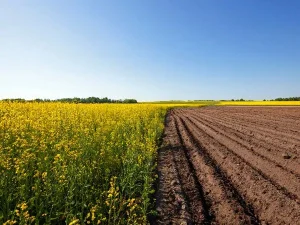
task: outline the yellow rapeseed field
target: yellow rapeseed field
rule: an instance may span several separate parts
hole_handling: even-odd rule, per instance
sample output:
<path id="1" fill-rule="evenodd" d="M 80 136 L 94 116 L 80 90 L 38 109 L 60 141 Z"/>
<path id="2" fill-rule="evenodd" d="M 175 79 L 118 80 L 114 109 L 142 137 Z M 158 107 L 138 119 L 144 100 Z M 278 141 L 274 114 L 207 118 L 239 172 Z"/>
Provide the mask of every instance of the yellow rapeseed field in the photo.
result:
<path id="1" fill-rule="evenodd" d="M 153 192 L 152 185 L 155 178 L 154 170 L 156 153 L 159 138 L 162 134 L 164 118 L 169 105 L 139 104 L 132 105 L 118 104 L 96 104 L 30 103 L 8 103 L 0 102 L 0 224 L 136 224 L 147 224 L 147 215 L 151 209 L 150 196 Z"/>
<path id="2" fill-rule="evenodd" d="M 217 105 L 226 106 L 300 106 L 300 101 L 221 101 L 216 104 Z"/>
<path id="3" fill-rule="evenodd" d="M 154 170 L 159 140 L 163 132 L 164 120 L 168 108 L 174 107 L 203 106 L 209 103 L 152 104 L 79 104 L 57 103 L 22 103 L 0 102 L 0 224 L 137 224 L 146 224 L 148 216 L 152 208 L 150 196 L 154 191 L 152 186 L 156 177 Z M 300 105 L 300 102 L 251 101 L 243 102 L 231 102 L 219 101 L 213 105 Z"/>

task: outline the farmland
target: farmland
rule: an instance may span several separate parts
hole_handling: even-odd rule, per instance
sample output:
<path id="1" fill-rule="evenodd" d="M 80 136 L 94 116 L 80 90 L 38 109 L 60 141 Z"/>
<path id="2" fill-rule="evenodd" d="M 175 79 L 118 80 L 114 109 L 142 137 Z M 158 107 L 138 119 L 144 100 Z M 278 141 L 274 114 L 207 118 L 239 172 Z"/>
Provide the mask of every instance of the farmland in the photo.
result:
<path id="1" fill-rule="evenodd" d="M 300 219 L 300 107 L 293 107 L 300 102 L 253 101 L 249 102 L 202 101 L 172 102 L 132 104 L 92 104 L 0 102 L 0 224 L 146 224 L 150 222 L 157 224 L 231 224 L 290 224 Z M 273 107 L 260 107 L 268 104 Z"/>
<path id="2" fill-rule="evenodd" d="M 172 223 L 181 224 L 296 224 L 300 217 L 300 109 L 296 107 L 206 107 L 195 109 L 177 109 L 171 110 L 167 117 L 164 141 L 159 151 L 158 163 L 159 181 L 157 208 L 158 214 L 157 224 L 168 224 Z"/>
<path id="3" fill-rule="evenodd" d="M 0 224 L 80 224 L 84 223 L 97 224 L 142 224 L 146 223 L 147 215 L 151 209 L 150 195 L 153 191 L 152 185 L 155 178 L 154 169 L 158 141 L 162 133 L 164 118 L 166 111 L 166 106 L 146 105 L 104 104 L 98 105 L 51 103 L 0 103 Z"/>
<path id="4" fill-rule="evenodd" d="M 197 106 L 209 106 L 213 105 L 220 106 L 300 106 L 300 101 L 226 101 L 205 101 L 198 100 L 194 101 L 166 101 L 152 102 L 152 104 L 161 105 L 171 106 L 176 107 L 180 107 L 184 106 L 188 107 Z"/>
<path id="5" fill-rule="evenodd" d="M 220 101 L 218 102 L 217 102 L 213 105 L 224 106 L 300 106 L 300 101 Z"/>

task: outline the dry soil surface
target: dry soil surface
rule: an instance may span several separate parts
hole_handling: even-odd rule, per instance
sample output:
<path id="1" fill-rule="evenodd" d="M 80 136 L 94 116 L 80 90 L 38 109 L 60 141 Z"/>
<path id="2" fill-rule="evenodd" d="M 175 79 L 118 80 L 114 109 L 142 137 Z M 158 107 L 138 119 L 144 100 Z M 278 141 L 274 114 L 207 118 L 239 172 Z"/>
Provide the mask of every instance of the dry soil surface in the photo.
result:
<path id="1" fill-rule="evenodd" d="M 157 193 L 157 206 L 158 216 L 155 224 L 300 224 L 300 107 L 204 107 L 191 109 L 173 109 L 168 112 L 163 145 L 159 151 L 158 165 L 159 179 L 159 185 Z"/>

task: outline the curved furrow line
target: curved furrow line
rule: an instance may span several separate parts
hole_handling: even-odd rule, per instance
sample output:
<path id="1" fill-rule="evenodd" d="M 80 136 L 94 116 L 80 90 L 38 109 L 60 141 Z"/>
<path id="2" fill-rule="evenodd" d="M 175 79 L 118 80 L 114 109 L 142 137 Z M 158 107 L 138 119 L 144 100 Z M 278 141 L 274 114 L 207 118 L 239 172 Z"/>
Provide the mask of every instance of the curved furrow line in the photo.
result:
<path id="1" fill-rule="evenodd" d="M 175 167 L 179 178 L 179 182 L 183 192 L 183 196 L 189 210 L 190 214 L 190 224 L 210 224 L 210 220 L 207 211 L 206 207 L 204 205 L 202 193 L 195 179 L 193 172 L 189 166 L 188 162 L 185 155 L 184 150 L 182 146 L 172 149 L 173 155 L 173 159 L 175 163 Z M 183 199 L 180 200 L 183 201 Z M 183 206 L 178 206 L 181 207 Z"/>
<path id="2" fill-rule="evenodd" d="M 266 133 L 258 132 L 256 128 L 247 126 L 247 124 L 236 124 L 229 120 L 225 121 L 221 119 L 208 117 L 201 114 L 201 118 L 206 120 L 208 122 L 213 122 L 221 126 L 225 129 L 229 129 L 247 143 L 251 144 L 255 144 L 259 147 L 264 147 L 268 152 L 266 153 L 275 157 L 279 157 L 279 160 L 282 159 L 282 154 L 287 152 L 294 153 L 296 156 L 298 153 L 297 147 L 299 147 L 299 153 L 300 151 L 300 141 L 293 144 L 290 140 L 282 139 L 277 138 L 277 136 L 269 135 Z M 292 164 L 295 164 L 296 167 L 300 165 L 300 158 L 294 157 Z M 193 114 L 195 117 L 200 118 L 200 116 Z"/>
<path id="3" fill-rule="evenodd" d="M 293 140 L 289 139 L 288 138 L 289 142 L 286 142 L 287 138 L 285 137 L 280 138 L 280 135 L 277 135 L 271 134 L 267 132 L 259 131 L 257 126 L 253 126 L 246 123 L 236 123 L 236 121 L 231 118 L 226 118 L 222 117 L 222 119 L 217 118 L 201 113 L 197 114 L 193 113 L 192 114 L 198 117 L 201 116 L 201 117 L 208 118 L 213 121 L 218 121 L 218 122 L 226 124 L 232 127 L 233 129 L 238 130 L 242 133 L 249 136 L 250 137 L 254 137 L 259 140 L 272 146 L 272 149 L 276 150 L 281 153 L 287 152 L 291 152 L 295 154 L 299 154 L 300 152 L 300 141 Z M 298 146 L 299 150 L 296 150 Z M 298 162 L 299 161 L 300 159 L 297 159 Z M 279 149 L 277 148 L 280 147 Z"/>
<path id="4" fill-rule="evenodd" d="M 261 127 L 258 127 L 258 125 L 257 121 L 249 121 L 249 115 L 244 115 L 243 117 L 239 117 L 235 115 L 227 114 L 223 114 L 221 111 L 221 114 L 216 114 L 216 112 L 212 112 L 212 113 L 208 115 L 208 113 L 204 111 L 198 110 L 199 114 L 206 114 L 204 115 L 209 116 L 213 115 L 212 119 L 213 118 L 218 118 L 227 121 L 231 121 L 232 123 L 239 124 L 248 124 L 246 125 L 256 129 L 259 128 L 263 129 L 262 131 L 263 133 L 271 131 L 272 132 L 268 134 L 271 134 L 275 136 L 281 135 L 282 136 L 286 139 L 287 138 L 291 138 L 298 142 L 299 144 L 299 135 L 295 135 L 289 134 L 287 130 L 283 130 L 283 131 L 277 129 L 282 129 L 282 126 L 283 128 L 285 124 L 284 123 L 280 124 L 276 124 L 274 128 L 270 129 L 270 126 L 268 125 L 261 125 Z M 267 128 L 262 128 L 264 127 L 269 127 Z"/>
<path id="5" fill-rule="evenodd" d="M 192 201 L 193 203 L 194 199 L 190 198 L 191 193 L 192 195 L 192 190 L 187 189 L 187 184 L 185 180 L 184 179 L 184 175 L 182 170 L 181 170 L 179 165 L 181 160 L 177 158 L 180 158 L 180 152 L 182 151 L 181 147 L 176 148 L 172 147 L 171 149 L 172 153 L 172 161 L 174 162 L 176 174 L 177 174 L 178 180 L 174 180 L 170 183 L 173 185 L 180 184 L 178 185 L 182 188 L 178 194 L 177 192 L 173 190 L 173 192 L 174 200 L 178 202 L 179 203 L 176 207 L 179 209 L 186 210 L 189 214 L 190 215 L 188 221 L 186 221 L 190 224 L 193 224 L 193 215 L 195 212 L 195 208 L 191 208 L 193 207 Z M 201 209 L 203 205 L 196 205 Z M 186 169 L 184 164 L 182 169 Z"/>
<path id="6" fill-rule="evenodd" d="M 258 220 L 254 214 L 252 208 L 248 206 L 230 182 L 223 172 L 219 170 L 217 165 L 205 152 L 205 150 L 197 148 L 191 139 L 184 126 L 182 120 L 179 116 L 177 119 L 177 128 L 182 144 L 186 149 L 186 153 L 194 172 L 202 187 L 206 201 L 210 203 L 210 214 L 213 214 L 215 218 L 213 223 L 220 224 L 258 224 Z"/>
<path id="7" fill-rule="evenodd" d="M 254 152 L 249 150 L 240 144 L 236 142 L 233 138 L 227 136 L 221 133 L 221 131 L 216 129 L 211 126 L 198 121 L 192 120 L 189 117 L 188 119 L 201 129 L 205 129 L 206 133 L 214 137 L 214 139 L 234 153 L 240 157 L 250 165 L 262 174 L 269 180 L 286 193 L 294 198 L 299 199 L 300 197 L 300 183 L 298 178 L 292 174 L 286 171 L 281 168 L 276 166 L 272 163 L 268 163 L 262 155 L 254 154 Z"/>
<path id="8" fill-rule="evenodd" d="M 270 121 L 272 121 L 272 125 L 278 125 L 282 124 L 290 126 L 299 128 L 300 124 L 300 123 L 295 123 L 295 121 L 300 120 L 300 118 L 296 117 L 292 118 L 292 116 L 288 114 L 289 115 L 281 115 L 277 113 L 277 114 L 278 115 L 274 116 L 274 111 L 272 111 L 273 113 L 267 114 L 260 112 L 257 114 L 250 114 L 250 118 L 249 116 L 249 112 L 246 112 L 246 116 L 247 114 L 248 116 L 248 118 L 254 121 L 259 121 L 263 123 L 270 123 Z M 245 114 L 237 114 L 236 116 L 244 117 L 245 115 Z M 297 130 L 298 132 L 300 131 L 298 130 Z M 277 112 L 279 112 L 278 110 Z M 285 118 L 286 117 L 288 118 Z"/>
<path id="9" fill-rule="evenodd" d="M 190 214 L 188 211 L 187 203 L 184 200 L 182 188 L 179 181 L 177 172 L 173 160 L 173 154 L 171 148 L 163 148 L 159 150 L 159 156 L 158 164 L 159 172 L 158 170 L 159 178 L 159 190 L 157 196 L 158 201 L 157 202 L 157 209 L 158 213 L 157 224 L 168 224 L 172 223 L 177 220 L 187 224 L 189 222 Z"/>
<path id="10" fill-rule="evenodd" d="M 156 206 L 158 214 L 156 224 L 173 224 L 177 222 L 180 224 L 191 224 L 190 220 L 191 216 L 187 206 L 187 202 L 185 201 L 183 191 L 179 180 L 178 173 L 175 165 L 173 151 L 173 145 L 172 136 L 174 135 L 170 126 L 170 119 L 171 119 L 168 115 L 167 118 L 168 122 L 165 128 L 165 132 L 166 136 L 163 141 L 165 146 L 158 150 L 158 176 L 159 174 L 158 182 L 159 180 L 157 195 L 157 199 Z"/>
<path id="11" fill-rule="evenodd" d="M 215 216 L 209 212 L 209 203 L 206 203 L 210 200 L 204 198 L 203 188 L 196 176 L 195 169 L 188 156 L 186 146 L 184 146 L 180 133 L 177 122 L 175 119 L 175 126 L 177 134 L 177 137 L 181 147 L 177 151 L 172 154 L 174 154 L 175 162 L 177 166 L 178 173 L 181 179 L 182 186 L 190 207 L 191 211 L 192 222 L 195 224 L 211 224 L 212 220 Z"/>
<path id="12" fill-rule="evenodd" d="M 238 124 L 234 122 L 236 121 L 229 119 L 231 118 L 225 118 L 221 119 L 216 117 L 212 117 L 208 115 L 202 113 L 197 115 L 198 114 L 190 112 L 192 113 L 191 114 L 198 117 L 200 116 L 208 121 L 214 121 L 219 124 L 221 124 L 224 126 L 231 128 L 244 135 L 250 141 L 252 141 L 252 139 L 260 141 L 260 145 L 264 144 L 265 145 L 269 145 L 269 147 L 276 151 L 280 153 L 288 152 L 292 152 L 296 154 L 298 153 L 297 149 L 297 144 L 298 144 L 300 148 L 300 142 L 296 142 L 287 144 L 286 142 L 286 138 L 284 139 L 279 139 L 278 136 L 272 135 L 270 135 L 264 132 L 261 132 L 257 131 L 256 127 L 251 127 L 244 123 L 245 124 Z"/>
<path id="13" fill-rule="evenodd" d="M 274 162 L 278 167 L 283 167 L 287 171 L 291 171 L 296 177 L 300 178 L 300 158 L 296 156 L 298 155 L 297 145 L 293 144 L 283 144 L 283 142 L 277 142 L 274 138 L 270 138 L 265 135 L 257 133 L 254 129 L 252 131 L 251 129 L 247 130 L 244 128 L 240 129 L 237 125 L 237 127 L 228 123 L 224 123 L 217 121 L 215 124 L 223 130 L 223 133 L 231 134 L 235 139 L 237 141 L 245 146 L 252 151 L 254 151 L 263 156 L 266 160 Z M 288 160 L 283 157 L 285 154 L 289 154 L 292 159 Z M 206 120 L 206 118 L 201 117 L 209 123 L 213 121 Z M 300 148 L 300 141 L 299 143 L 298 143 Z"/>
<path id="14" fill-rule="evenodd" d="M 292 122 L 293 124 L 293 119 L 298 121 L 300 120 L 299 112 L 300 108 L 298 107 L 288 107 L 290 108 L 284 107 L 249 107 L 245 108 L 239 107 L 239 109 L 237 112 L 236 108 L 238 107 L 224 107 L 224 110 L 222 110 L 225 114 L 226 112 L 231 113 L 235 113 L 236 115 L 245 116 L 245 115 L 249 116 L 249 114 L 253 117 L 259 117 L 263 116 L 267 118 L 276 119 L 277 119 L 281 122 Z M 276 114 L 273 113 L 276 112 Z M 298 123 L 300 125 L 299 121 Z"/>
<path id="15" fill-rule="evenodd" d="M 258 121 L 262 123 L 266 123 L 267 124 L 271 122 L 269 121 L 272 121 L 272 125 L 277 125 L 284 124 L 289 126 L 298 127 L 299 127 L 300 124 L 296 123 L 295 124 L 295 120 L 299 120 L 299 117 L 298 119 L 294 118 L 295 119 L 288 118 L 284 118 L 284 116 L 282 116 L 278 115 L 274 116 L 270 114 L 261 114 L 263 113 L 255 114 L 250 114 L 249 116 L 249 112 L 246 112 L 247 118 L 248 119 L 252 121 Z M 243 114 L 235 114 L 235 116 L 241 118 L 245 117 L 245 113 Z M 226 114 L 229 115 L 231 114 Z"/>
<path id="16" fill-rule="evenodd" d="M 187 118 L 183 118 L 185 128 L 199 149 L 205 149 L 210 158 L 216 162 L 216 164 L 220 170 L 225 172 L 230 180 L 237 191 L 245 200 L 245 204 L 250 201 L 253 206 L 262 223 L 263 221 L 274 224 L 291 224 L 300 218 L 300 205 L 294 197 L 279 186 L 274 183 L 258 170 L 254 168 L 246 161 L 225 146 L 215 140 L 213 136 L 209 135 L 205 131 L 198 127 L 191 121 Z"/>
<path id="17" fill-rule="evenodd" d="M 253 120 L 247 122 L 247 123 L 251 123 L 257 126 L 265 127 L 269 127 L 266 129 L 270 130 L 274 130 L 274 133 L 280 133 L 287 134 L 288 137 L 296 140 L 300 140 L 299 137 L 299 133 L 298 129 L 300 129 L 298 126 L 296 127 L 292 125 L 289 126 L 289 129 L 283 127 L 283 125 L 287 125 L 283 123 L 275 123 L 274 125 L 273 121 L 271 122 L 269 121 L 263 122 L 259 120 L 257 120 L 257 121 L 253 119 Z"/>
<path id="18" fill-rule="evenodd" d="M 275 126 L 280 128 L 281 129 L 287 129 L 284 127 L 288 127 L 289 129 L 294 128 L 293 130 L 298 133 L 300 128 L 300 125 L 299 121 L 295 120 L 291 123 L 289 124 L 283 121 L 282 122 L 282 117 L 279 115 L 275 115 L 278 120 L 278 122 L 277 122 L 268 116 L 264 115 L 262 111 L 260 111 L 264 108 L 262 108 L 257 112 L 251 112 L 251 108 L 248 108 L 246 113 L 235 113 L 234 111 L 226 110 L 226 106 L 223 110 L 216 110 L 212 107 L 206 111 L 202 111 L 206 113 L 213 114 L 219 117 L 225 117 L 234 118 L 245 121 L 248 123 L 253 123 L 255 124 L 259 122 L 263 123 L 264 120 L 267 123 L 272 123 L 270 124 L 263 125 L 269 127 L 270 125 L 275 127 Z M 254 115 L 255 117 L 258 113 L 257 117 L 253 118 Z M 199 113 L 201 110 L 198 110 Z M 286 130 L 283 131 L 286 133 Z M 241 110 L 243 109 L 239 109 L 239 111 Z M 267 119 L 263 118 L 266 117 Z M 233 109 L 236 110 L 236 109 L 237 108 Z M 299 135 L 294 135 L 297 136 Z"/>
<path id="19" fill-rule="evenodd" d="M 249 140 L 249 136 L 248 136 L 243 133 L 239 131 L 215 122 L 207 120 L 202 117 L 197 117 L 193 115 L 191 118 L 195 119 L 199 122 L 204 124 L 212 129 L 217 132 L 237 143 L 241 146 L 247 149 L 255 155 L 262 158 L 262 159 L 267 161 L 277 167 L 291 174 L 297 178 L 299 183 L 300 179 L 300 164 L 296 162 L 290 161 L 287 165 L 287 160 L 283 158 L 281 154 L 274 154 L 269 150 L 269 146 L 265 148 L 265 143 L 257 141 L 255 138 Z"/>
<path id="20" fill-rule="evenodd" d="M 234 120 L 239 122 L 237 123 L 241 124 L 245 123 L 248 125 L 254 127 L 259 130 L 263 132 L 267 132 L 276 136 L 280 135 L 281 136 L 286 138 L 284 139 L 294 140 L 298 142 L 298 144 L 300 140 L 300 136 L 297 134 L 290 134 L 290 130 L 288 129 L 283 129 L 281 124 L 278 124 L 274 126 L 274 124 L 272 125 L 264 124 L 254 120 L 255 121 L 251 121 L 247 116 L 247 118 L 243 117 L 243 118 L 238 117 L 234 117 Z M 233 117 L 229 115 L 229 119 Z M 227 118 L 222 116 L 223 119 Z M 297 129 L 296 127 L 295 129 Z"/>

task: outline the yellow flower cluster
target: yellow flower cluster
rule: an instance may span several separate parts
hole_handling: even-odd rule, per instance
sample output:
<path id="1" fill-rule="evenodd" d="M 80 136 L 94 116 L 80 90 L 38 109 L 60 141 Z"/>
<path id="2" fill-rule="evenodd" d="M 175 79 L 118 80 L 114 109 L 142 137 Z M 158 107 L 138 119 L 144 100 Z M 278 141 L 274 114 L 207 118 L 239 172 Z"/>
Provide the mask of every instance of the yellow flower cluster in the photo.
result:
<path id="1" fill-rule="evenodd" d="M 231 106 L 300 106 L 300 101 L 221 101 L 216 104 L 216 105 Z"/>
<path id="2" fill-rule="evenodd" d="M 152 191 L 152 184 L 155 178 L 153 174 L 158 140 L 162 133 L 165 114 L 170 105 L 140 104 L 83 104 L 49 103 L 9 103 L 0 102 L 0 197 L 1 201 L 0 224 L 29 224 L 33 223 L 46 224 L 60 223 L 75 224 L 107 224 L 111 223 L 126 224 L 129 220 L 133 223 L 146 223 L 146 217 L 150 206 L 149 195 Z"/>

